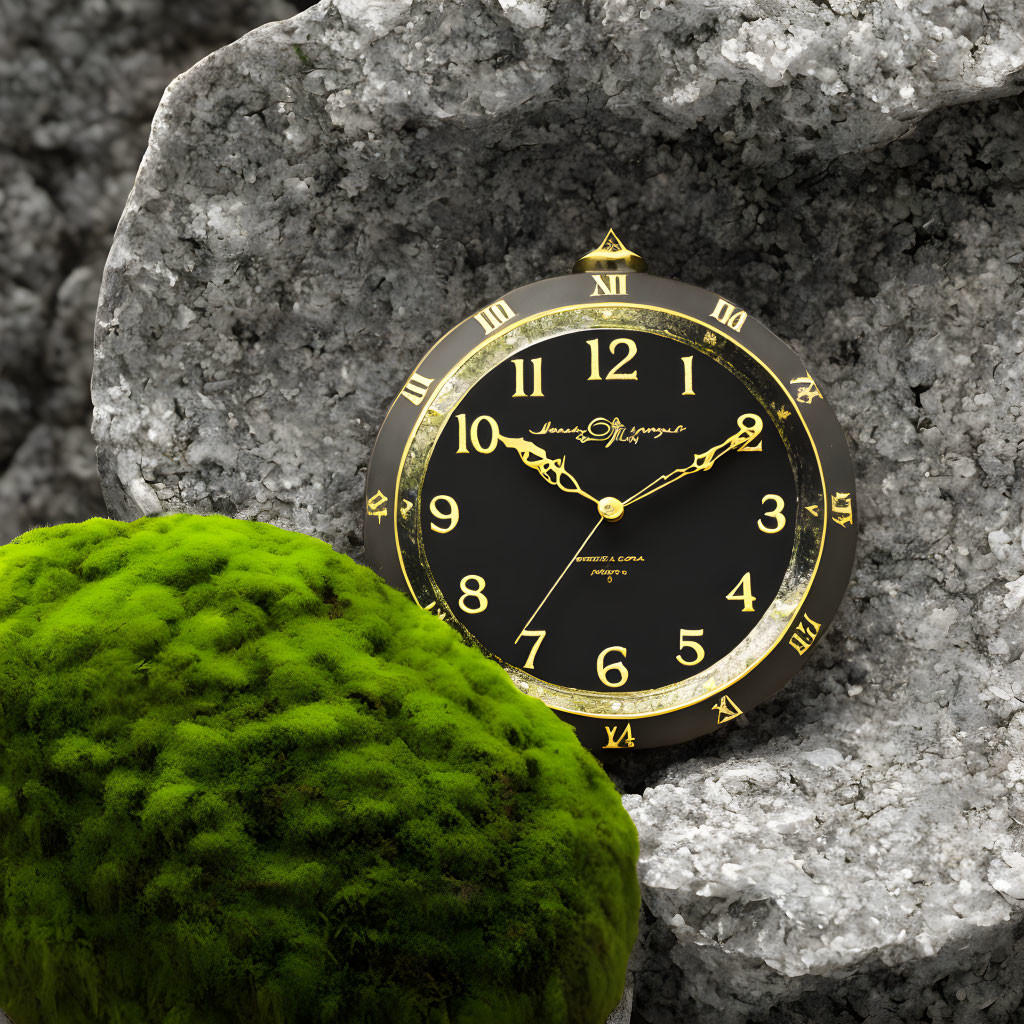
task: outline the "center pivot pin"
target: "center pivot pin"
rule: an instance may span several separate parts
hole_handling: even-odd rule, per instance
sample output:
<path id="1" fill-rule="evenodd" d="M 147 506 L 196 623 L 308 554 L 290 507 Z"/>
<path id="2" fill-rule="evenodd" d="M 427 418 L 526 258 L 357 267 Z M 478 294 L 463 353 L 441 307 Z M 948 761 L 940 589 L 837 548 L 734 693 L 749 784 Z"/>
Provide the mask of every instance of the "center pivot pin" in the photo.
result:
<path id="1" fill-rule="evenodd" d="M 616 498 L 612 497 L 604 497 L 598 503 L 598 508 L 602 517 L 610 521 L 616 521 L 622 518 L 624 511 L 624 504 Z"/>

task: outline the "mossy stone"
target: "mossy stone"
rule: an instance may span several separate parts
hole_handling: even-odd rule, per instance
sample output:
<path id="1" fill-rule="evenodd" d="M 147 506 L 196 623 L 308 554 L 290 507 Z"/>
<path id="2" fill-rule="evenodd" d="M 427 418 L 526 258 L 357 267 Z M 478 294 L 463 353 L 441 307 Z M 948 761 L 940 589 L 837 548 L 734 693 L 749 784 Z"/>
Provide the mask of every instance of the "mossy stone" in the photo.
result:
<path id="1" fill-rule="evenodd" d="M 637 833 L 604 769 L 549 708 L 519 692 L 497 665 L 461 642 L 456 632 L 323 541 L 257 521 L 179 514 L 124 523 L 101 518 L 31 530 L 0 549 L 0 1003 L 18 1024 L 193 1024 L 363 1022 L 446 1024 L 602 1022 L 618 1002 L 638 924 Z"/>

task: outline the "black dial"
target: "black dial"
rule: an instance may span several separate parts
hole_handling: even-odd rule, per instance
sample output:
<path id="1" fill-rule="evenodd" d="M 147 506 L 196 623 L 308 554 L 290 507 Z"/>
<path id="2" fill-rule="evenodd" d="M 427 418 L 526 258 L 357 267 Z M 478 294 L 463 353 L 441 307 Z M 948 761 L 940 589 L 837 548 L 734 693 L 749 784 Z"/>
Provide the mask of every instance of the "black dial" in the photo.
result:
<path id="1" fill-rule="evenodd" d="M 597 692 L 649 690 L 703 671 L 737 647 L 767 611 L 780 587 L 793 553 L 796 482 L 784 442 L 757 392 L 725 365 L 691 347 L 647 331 L 595 329 L 568 333 L 531 345 L 494 367 L 455 405 L 430 452 L 420 502 L 426 564 L 448 605 L 486 650 L 546 681 Z M 621 503 L 602 516 L 600 502 L 608 497 Z"/>
<path id="2" fill-rule="evenodd" d="M 852 465 L 842 430 L 816 382 L 795 353 L 738 305 L 706 291 L 642 272 L 642 264 L 610 235 L 574 274 L 519 287 L 455 326 L 421 359 L 385 417 L 367 474 L 365 543 L 369 565 L 504 666 L 513 683 L 573 724 L 581 741 L 597 750 L 619 750 L 678 742 L 741 716 L 784 684 L 798 669 L 836 611 L 852 569 L 856 530 Z"/>

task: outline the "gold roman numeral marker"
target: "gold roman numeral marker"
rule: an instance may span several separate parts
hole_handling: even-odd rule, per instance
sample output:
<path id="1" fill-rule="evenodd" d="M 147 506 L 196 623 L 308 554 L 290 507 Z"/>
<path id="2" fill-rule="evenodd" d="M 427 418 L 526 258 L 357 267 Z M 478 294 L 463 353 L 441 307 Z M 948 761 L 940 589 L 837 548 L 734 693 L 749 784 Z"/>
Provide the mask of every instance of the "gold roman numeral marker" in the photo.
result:
<path id="1" fill-rule="evenodd" d="M 624 745 L 628 747 L 634 747 L 635 741 L 631 729 L 631 723 L 627 723 L 620 733 L 616 736 L 616 727 L 604 726 L 607 737 L 607 742 L 602 749 L 616 749 L 620 748 Z"/>
<path id="2" fill-rule="evenodd" d="M 821 393 L 816 384 L 810 376 L 795 378 L 790 380 L 790 384 L 795 384 L 799 385 L 796 395 L 797 402 L 809 405 L 816 398 L 822 398 Z"/>
<path id="3" fill-rule="evenodd" d="M 379 525 L 383 517 L 387 517 L 388 496 L 378 489 L 376 493 L 367 500 L 366 506 L 367 514 L 376 517 Z"/>
<path id="4" fill-rule="evenodd" d="M 805 612 L 802 618 L 788 639 L 788 643 L 801 657 L 805 654 L 817 637 L 822 625 L 809 617 Z"/>
<path id="5" fill-rule="evenodd" d="M 591 275 L 594 282 L 594 290 L 590 293 L 591 297 L 603 295 L 627 295 L 626 274 L 602 274 L 596 273 Z"/>
<path id="6" fill-rule="evenodd" d="M 417 373 L 413 373 L 400 395 L 409 400 L 413 405 L 418 406 L 421 404 L 434 379 L 425 377 Z"/>
<path id="7" fill-rule="evenodd" d="M 742 710 L 728 695 L 724 695 L 717 704 L 712 705 L 712 710 L 718 711 L 717 723 L 719 724 L 733 719 L 744 713 Z"/>
<path id="8" fill-rule="evenodd" d="M 719 299 L 711 316 L 737 332 L 741 330 L 747 317 L 747 313 L 726 302 L 724 299 Z"/>
<path id="9" fill-rule="evenodd" d="M 500 300 L 473 316 L 484 329 L 485 334 L 489 334 L 516 315 L 509 305 L 504 300 Z"/>
<path id="10" fill-rule="evenodd" d="M 850 492 L 834 492 L 831 497 L 831 505 L 832 521 L 841 527 L 845 527 L 852 524 L 853 520 L 852 501 Z"/>

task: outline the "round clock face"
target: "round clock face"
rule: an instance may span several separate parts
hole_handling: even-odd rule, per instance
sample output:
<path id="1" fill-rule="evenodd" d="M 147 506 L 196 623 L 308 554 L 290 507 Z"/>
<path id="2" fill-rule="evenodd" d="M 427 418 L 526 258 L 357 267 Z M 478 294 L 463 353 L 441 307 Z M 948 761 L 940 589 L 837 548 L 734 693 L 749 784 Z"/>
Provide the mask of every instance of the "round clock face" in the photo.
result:
<path id="1" fill-rule="evenodd" d="M 834 613 L 853 566 L 853 472 L 841 431 L 815 382 L 787 347 L 737 307 L 698 289 L 646 274 L 587 274 L 552 279 L 518 290 L 460 324 L 428 353 L 389 412 L 368 470 L 366 544 L 369 564 L 505 666 L 515 684 L 573 723 L 584 744 L 608 751 L 678 742 L 742 715 L 793 675 Z"/>

